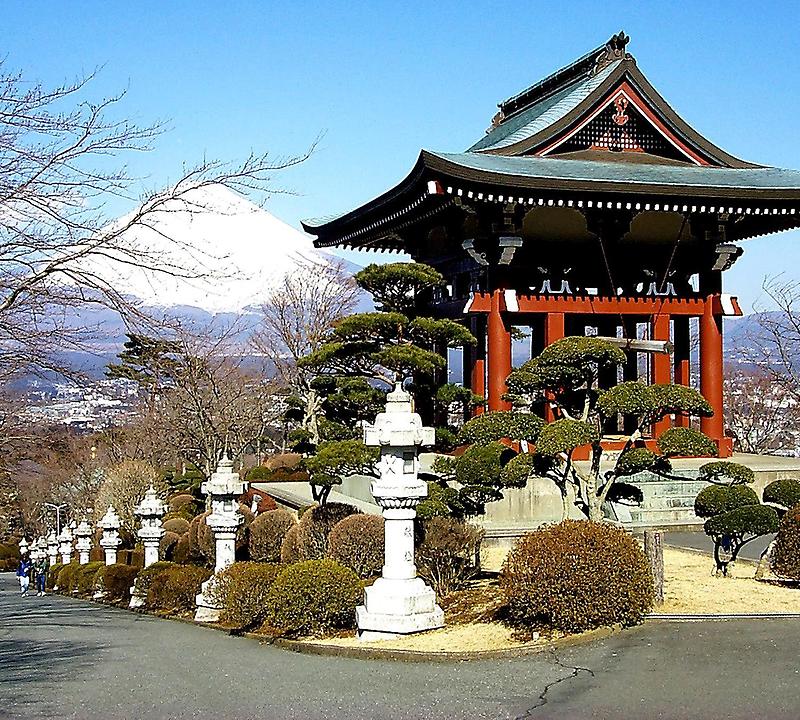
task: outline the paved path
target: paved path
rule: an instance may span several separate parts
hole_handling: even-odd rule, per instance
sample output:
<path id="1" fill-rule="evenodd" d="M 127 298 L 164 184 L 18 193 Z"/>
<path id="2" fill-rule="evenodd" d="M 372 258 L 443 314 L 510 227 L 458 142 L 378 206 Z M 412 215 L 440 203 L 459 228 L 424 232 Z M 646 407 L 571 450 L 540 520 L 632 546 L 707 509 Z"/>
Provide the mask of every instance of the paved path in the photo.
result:
<path id="1" fill-rule="evenodd" d="M 669 545 L 701 550 L 713 555 L 714 543 L 703 531 L 685 532 L 665 531 L 664 536 L 664 542 Z M 758 561 L 763 551 L 775 537 L 774 534 L 756 538 L 746 544 L 739 554 L 740 558 Z"/>
<path id="2" fill-rule="evenodd" d="M 199 627 L 157 619 L 58 596 L 18 598 L 11 574 L 0 574 L 0 718 L 204 719 L 265 718 L 274 720 L 448 718 L 701 718 L 797 718 L 800 713 L 800 677 L 796 650 L 800 641 L 800 623 L 793 621 L 738 621 L 675 624 L 651 623 L 596 643 L 519 659 L 447 664 L 409 664 L 299 655 Z"/>

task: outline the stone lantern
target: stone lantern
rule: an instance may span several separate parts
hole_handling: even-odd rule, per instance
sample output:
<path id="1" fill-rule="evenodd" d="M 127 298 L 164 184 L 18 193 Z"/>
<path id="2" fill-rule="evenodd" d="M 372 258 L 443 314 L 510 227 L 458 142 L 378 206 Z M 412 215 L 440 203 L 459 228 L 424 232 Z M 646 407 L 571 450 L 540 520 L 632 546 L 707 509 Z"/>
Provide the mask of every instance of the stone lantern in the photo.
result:
<path id="1" fill-rule="evenodd" d="M 58 551 L 59 547 L 58 543 L 58 539 L 54 531 L 51 531 L 48 535 L 46 540 L 47 544 L 47 553 L 50 566 L 55 565 L 58 560 Z"/>
<path id="2" fill-rule="evenodd" d="M 92 538 L 93 532 L 91 527 L 86 520 L 82 520 L 75 530 L 75 534 L 77 538 L 75 547 L 78 552 L 79 560 L 79 564 L 83 565 L 88 564 L 89 560 L 92 543 Z"/>
<path id="3" fill-rule="evenodd" d="M 162 518 L 166 511 L 166 507 L 152 486 L 151 486 L 138 506 L 134 509 L 134 513 L 140 520 L 140 528 L 137 533 L 139 539 L 144 543 L 144 567 L 148 567 L 159 560 L 159 545 L 165 531 L 162 526 Z"/>
<path id="4" fill-rule="evenodd" d="M 121 525 L 121 521 L 112 505 L 109 505 L 108 510 L 97 525 L 103 530 L 100 544 L 105 552 L 105 565 L 117 564 L 117 551 L 121 543 L 119 535 L 119 529 Z"/>
<path id="5" fill-rule="evenodd" d="M 47 557 L 47 541 L 44 536 L 40 536 L 37 540 L 35 547 L 35 557 L 33 557 L 33 552 L 32 555 L 33 559 L 38 560 Z"/>
<path id="6" fill-rule="evenodd" d="M 59 551 L 61 555 L 61 562 L 67 564 L 71 562 L 73 549 L 73 534 L 69 526 L 65 526 L 58 538 L 59 544 Z"/>
<path id="7" fill-rule="evenodd" d="M 238 527 L 244 522 L 244 517 L 240 511 L 237 498 L 245 492 L 249 484 L 241 480 L 238 474 L 233 471 L 233 462 L 227 457 L 219 462 L 216 472 L 201 487 L 201 492 L 210 498 L 211 514 L 207 516 L 205 522 L 213 532 L 215 545 L 215 575 L 235 562 L 235 544 Z M 219 617 L 220 608 L 210 600 L 208 591 L 214 580 L 214 575 L 203 584 L 201 593 L 196 597 L 197 609 L 195 620 L 201 622 L 215 622 Z"/>
<path id="8" fill-rule="evenodd" d="M 29 548 L 29 544 L 23 536 L 18 544 L 20 556 L 23 556 L 28 553 Z"/>
<path id="9" fill-rule="evenodd" d="M 375 424 L 364 428 L 364 444 L 380 447 L 379 478 L 371 483 L 371 492 L 382 509 L 385 523 L 385 560 L 381 578 L 365 590 L 365 604 L 357 608 L 357 623 L 360 637 L 366 640 L 411 633 L 442 627 L 444 623 L 443 611 L 436 603 L 435 592 L 417 575 L 414 560 L 414 522 L 417 504 L 427 496 L 427 484 L 418 477 L 419 465 L 418 452 L 420 445 L 434 445 L 434 428 L 423 427 L 420 416 L 413 412 L 411 398 L 399 385 L 388 395 L 385 411 L 377 416 Z"/>

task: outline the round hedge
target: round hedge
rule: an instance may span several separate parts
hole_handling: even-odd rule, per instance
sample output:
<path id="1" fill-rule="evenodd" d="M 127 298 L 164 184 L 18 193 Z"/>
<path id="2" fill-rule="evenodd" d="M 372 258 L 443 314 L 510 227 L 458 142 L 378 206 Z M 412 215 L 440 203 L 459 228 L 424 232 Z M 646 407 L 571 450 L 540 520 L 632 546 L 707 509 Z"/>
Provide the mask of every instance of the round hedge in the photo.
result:
<path id="1" fill-rule="evenodd" d="M 58 562 L 50 566 L 48 570 L 46 582 L 46 588 L 50 590 L 54 589 L 57 584 L 60 571 L 66 565 L 62 563 Z"/>
<path id="2" fill-rule="evenodd" d="M 766 505 L 754 504 L 736 508 L 722 514 L 708 518 L 704 525 L 704 530 L 710 537 L 720 537 L 727 535 L 741 538 L 747 535 L 760 536 L 778 532 L 779 522 L 776 510 Z"/>
<path id="3" fill-rule="evenodd" d="M 643 551 L 633 538 L 617 527 L 585 520 L 567 520 L 532 532 L 520 539 L 505 561 L 500 579 L 511 622 L 526 628 L 549 627 L 571 633 L 614 624 L 631 625 L 638 623 L 653 606 L 654 594 L 652 573 Z"/>
<path id="4" fill-rule="evenodd" d="M 252 522 L 249 529 L 249 552 L 251 560 L 268 563 L 276 563 L 281 561 L 281 547 L 284 539 L 290 528 L 297 524 L 294 514 L 284 509 L 274 509 L 259 515 Z"/>
<path id="5" fill-rule="evenodd" d="M 160 560 L 139 571 L 135 584 L 136 588 L 135 595 L 146 598 L 152 581 L 154 577 L 164 570 L 174 566 L 172 562 Z"/>
<path id="6" fill-rule="evenodd" d="M 718 448 L 712 439 L 700 431 L 687 427 L 671 427 L 664 432 L 657 438 L 657 447 L 662 454 L 669 456 L 696 457 L 714 457 L 718 455 Z"/>
<path id="7" fill-rule="evenodd" d="M 102 579 L 102 573 L 106 563 L 97 561 L 81 565 L 76 573 L 74 583 L 72 589 L 83 595 L 93 594 L 97 588 L 97 581 Z"/>
<path id="8" fill-rule="evenodd" d="M 355 610 L 363 598 L 363 588 L 360 580 L 354 571 L 328 559 L 302 561 L 283 570 L 270 589 L 267 602 L 268 608 L 267 620 L 272 626 L 292 635 L 310 635 L 337 628 L 350 628 L 355 626 Z"/>
<path id="9" fill-rule="evenodd" d="M 355 507 L 344 503 L 327 503 L 327 504 L 314 507 L 304 513 L 300 521 L 297 539 L 299 556 L 299 560 L 308 560 L 321 559 L 327 556 L 328 550 L 328 536 L 335 525 L 347 516 L 361 513 Z"/>
<path id="10" fill-rule="evenodd" d="M 477 573 L 480 567 L 476 559 L 484 533 L 480 529 L 461 520 L 445 517 L 433 517 L 419 523 L 420 539 L 415 552 L 415 560 L 419 573 L 432 587 L 437 595 L 441 598 L 460 588 Z"/>
<path id="11" fill-rule="evenodd" d="M 212 597 L 222 608 L 220 619 L 224 622 L 239 628 L 248 628 L 260 626 L 266 618 L 268 610 L 268 594 L 273 584 L 284 568 L 282 565 L 256 562 L 236 562 L 217 575 L 211 586 Z"/>
<path id="12" fill-rule="evenodd" d="M 188 563 L 190 559 L 191 549 L 189 534 L 188 533 L 181 536 L 172 550 L 172 559 L 175 563 L 184 564 Z M 165 557 L 164 559 L 169 559 Z"/>
<path id="13" fill-rule="evenodd" d="M 130 600 L 130 589 L 134 582 L 141 568 L 134 566 L 122 564 L 113 564 L 108 566 L 104 566 L 99 573 L 102 578 L 103 587 L 106 597 L 111 600 Z"/>
<path id="14" fill-rule="evenodd" d="M 772 569 L 777 575 L 796 580 L 800 580 L 800 505 L 796 505 L 786 512 L 780 523 L 772 556 Z"/>
<path id="15" fill-rule="evenodd" d="M 329 557 L 342 565 L 352 569 L 360 578 L 369 578 L 380 574 L 384 559 L 384 521 L 382 517 L 373 515 L 357 514 L 345 518 L 336 524 L 329 535 Z"/>
<path id="16" fill-rule="evenodd" d="M 695 499 L 694 510 L 696 515 L 701 518 L 709 518 L 726 513 L 741 507 L 759 504 L 758 496 L 753 489 L 745 485 L 712 485 L 702 489 Z"/>
<path id="17" fill-rule="evenodd" d="M 299 539 L 299 523 L 289 528 L 281 545 L 280 556 L 281 563 L 288 564 L 295 563 L 300 560 Z"/>
<path id="18" fill-rule="evenodd" d="M 159 543 L 159 558 L 167 560 L 172 560 L 174 556 L 175 548 L 183 536 L 167 530 L 162 537 Z"/>
<path id="19" fill-rule="evenodd" d="M 793 478 L 787 478 L 774 481 L 765 487 L 762 496 L 764 502 L 774 503 L 781 506 L 787 510 L 800 503 L 800 481 Z"/>
<path id="20" fill-rule="evenodd" d="M 74 591 L 77 586 L 77 577 L 81 567 L 77 562 L 72 562 L 62 566 L 58 574 L 56 583 L 60 592 L 69 593 Z"/>
<path id="21" fill-rule="evenodd" d="M 176 517 L 163 523 L 163 529 L 167 532 L 173 533 L 180 536 L 189 531 L 190 526 L 190 522 L 184 518 Z"/>
<path id="22" fill-rule="evenodd" d="M 151 608 L 180 613 L 193 610 L 195 606 L 195 598 L 200 591 L 202 583 L 210 577 L 212 573 L 206 568 L 190 565 L 177 565 L 173 564 L 159 572 L 151 579 L 146 598 L 146 605 Z"/>

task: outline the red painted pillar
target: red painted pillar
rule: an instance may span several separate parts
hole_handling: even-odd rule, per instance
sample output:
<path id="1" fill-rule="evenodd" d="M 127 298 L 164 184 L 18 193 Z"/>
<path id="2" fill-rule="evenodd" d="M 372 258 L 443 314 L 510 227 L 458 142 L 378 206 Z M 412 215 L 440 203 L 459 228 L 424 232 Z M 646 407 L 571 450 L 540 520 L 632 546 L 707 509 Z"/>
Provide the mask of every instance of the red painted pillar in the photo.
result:
<path id="1" fill-rule="evenodd" d="M 491 307 L 487 322 L 488 398 L 488 407 L 489 411 L 511 410 L 511 404 L 501 398 L 507 390 L 505 381 L 512 369 L 512 354 L 511 334 L 505 323 L 501 313 L 503 294 L 503 290 L 496 290 L 492 293 L 491 302 Z"/>
<path id="2" fill-rule="evenodd" d="M 651 357 L 652 369 L 652 383 L 657 384 L 669 384 L 671 380 L 671 360 L 669 355 L 664 353 L 653 353 Z M 651 337 L 653 340 L 670 341 L 670 316 L 666 314 L 658 314 L 651 320 Z M 671 418 L 667 416 L 656 423 L 653 428 L 653 436 L 657 437 L 672 425 Z"/>
<path id="3" fill-rule="evenodd" d="M 562 338 L 565 336 L 565 318 L 564 313 L 548 312 L 545 319 L 545 347 Z M 556 418 L 548 402 L 545 402 L 545 420 L 550 423 Z"/>
<path id="4" fill-rule="evenodd" d="M 485 376 L 486 328 L 484 318 L 473 316 L 470 321 L 470 332 L 477 338 L 477 344 L 473 346 L 464 347 L 462 374 L 464 387 L 469 387 L 474 394 L 485 398 L 486 385 Z M 473 417 L 484 412 L 484 405 L 479 405 L 472 409 Z"/>
<path id="5" fill-rule="evenodd" d="M 674 382 L 687 387 L 691 386 L 690 361 L 690 319 L 687 315 L 673 318 L 674 366 Z M 676 419 L 676 426 L 690 427 L 690 417 L 680 414 Z"/>
<path id="6" fill-rule="evenodd" d="M 723 400 L 723 350 L 722 317 L 713 315 L 713 307 L 715 295 L 707 295 L 705 299 L 704 312 L 700 319 L 700 391 L 713 408 L 714 416 L 701 418 L 701 431 L 716 441 L 724 440 Z"/>

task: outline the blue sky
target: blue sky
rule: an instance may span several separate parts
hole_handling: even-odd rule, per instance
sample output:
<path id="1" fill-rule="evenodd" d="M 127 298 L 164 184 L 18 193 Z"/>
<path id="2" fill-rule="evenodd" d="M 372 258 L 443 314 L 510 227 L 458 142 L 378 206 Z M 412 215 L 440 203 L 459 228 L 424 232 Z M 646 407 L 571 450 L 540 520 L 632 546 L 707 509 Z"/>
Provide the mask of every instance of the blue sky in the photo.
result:
<path id="1" fill-rule="evenodd" d="M 127 89 L 123 112 L 142 123 L 165 118 L 171 127 L 152 153 L 132 158 L 129 166 L 152 186 L 164 185 L 204 156 L 235 159 L 266 148 L 278 156 L 302 152 L 322 133 L 320 146 L 308 162 L 275 178 L 275 186 L 295 191 L 295 195 L 274 195 L 266 207 L 289 223 L 352 208 L 385 190 L 408 172 L 421 148 L 461 152 L 484 133 L 497 103 L 605 41 L 621 28 L 633 38 L 628 48 L 650 80 L 684 118 L 713 141 L 737 156 L 766 164 L 799 168 L 800 65 L 799 2 L 616 3 L 356 2 L 137 1 L 129 2 L 5 2 L 5 69 L 19 69 L 25 77 L 53 84 L 102 66 L 93 88 L 97 97 Z M 726 276 L 727 291 L 739 294 L 747 308 L 758 296 L 763 276 L 785 271 L 789 278 L 800 279 L 800 232 L 747 241 L 745 255 Z"/>

